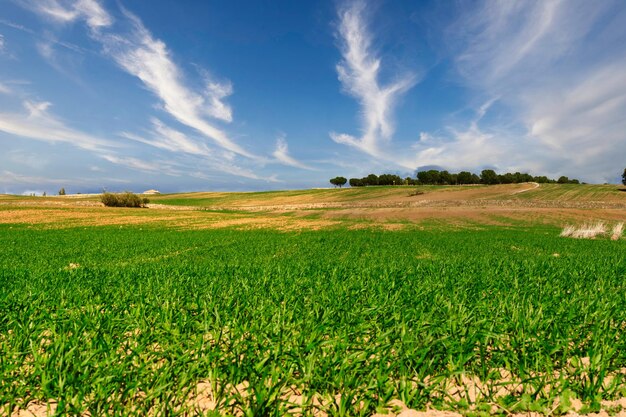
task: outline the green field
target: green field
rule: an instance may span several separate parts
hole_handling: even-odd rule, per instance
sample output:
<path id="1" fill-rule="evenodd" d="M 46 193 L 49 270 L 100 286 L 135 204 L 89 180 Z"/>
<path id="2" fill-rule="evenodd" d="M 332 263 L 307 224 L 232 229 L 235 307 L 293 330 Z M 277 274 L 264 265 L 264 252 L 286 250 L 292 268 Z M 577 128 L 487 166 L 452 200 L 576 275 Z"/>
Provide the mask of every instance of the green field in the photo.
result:
<path id="1" fill-rule="evenodd" d="M 583 412 L 600 409 L 602 401 L 622 398 L 626 393 L 626 241 L 559 239 L 560 229 L 548 226 L 466 229 L 431 228 L 396 231 L 342 229 L 288 232 L 265 230 L 180 230 L 151 226 L 79 227 L 48 230 L 7 223 L 0 230 L 0 415 L 10 415 L 17 405 L 46 404 L 59 415 L 225 415 L 276 416 L 288 414 L 346 416 L 393 412 L 392 400 L 399 400 L 412 409 L 448 409 L 471 415 L 505 414 L 537 411 L 546 414 L 564 414 L 575 397 L 584 402 Z"/>
<path id="2" fill-rule="evenodd" d="M 541 184 L 536 189 L 528 184 L 508 184 L 495 186 L 476 185 L 466 186 L 435 186 L 431 185 L 411 186 L 385 186 L 330 189 L 221 193 L 202 193 L 164 194 L 149 197 L 154 203 L 173 205 L 206 206 L 252 205 L 260 202 L 270 204 L 274 202 L 352 202 L 385 201 L 392 198 L 409 201 L 416 191 L 420 193 L 421 198 L 428 199 L 435 193 L 444 193 L 453 197 L 456 193 L 477 192 L 469 199 L 492 200 L 508 199 L 569 202 L 574 201 L 583 202 L 587 201 L 626 202 L 626 190 L 614 185 L 576 184 Z M 530 188 L 524 192 L 514 192 L 525 188 Z"/>

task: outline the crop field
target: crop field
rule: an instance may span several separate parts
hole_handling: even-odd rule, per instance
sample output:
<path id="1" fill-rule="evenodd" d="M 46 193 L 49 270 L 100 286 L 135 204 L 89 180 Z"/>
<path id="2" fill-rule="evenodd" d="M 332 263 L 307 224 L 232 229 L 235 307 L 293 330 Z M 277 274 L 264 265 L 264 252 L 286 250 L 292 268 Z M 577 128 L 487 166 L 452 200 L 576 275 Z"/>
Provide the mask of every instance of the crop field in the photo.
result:
<path id="1" fill-rule="evenodd" d="M 193 196 L 162 196 L 153 200 L 161 205 L 172 199 L 176 208 L 130 209 L 97 207 L 89 197 L 77 198 L 75 204 L 59 199 L 0 198 L 0 268 L 0 416 L 88 415 L 329 416 L 419 416 L 418 410 L 441 416 L 465 415 L 470 416 L 587 413 L 625 415 L 626 399 L 626 240 L 560 238 L 562 227 L 583 218 L 604 220 L 609 225 L 625 218 L 623 194 L 590 195 L 589 201 L 608 208 L 590 208 L 553 205 L 549 223 L 521 216 L 502 218 L 501 205 L 483 203 L 523 189 L 517 186 L 488 190 L 488 197 L 461 190 L 483 202 L 462 209 L 484 212 L 485 217 L 471 217 L 461 224 L 407 216 L 410 210 L 452 210 L 460 200 L 441 197 L 456 191 L 426 189 L 427 201 L 449 201 L 448 207 L 394 206 L 410 197 L 394 188 L 363 191 L 380 195 L 351 202 L 361 210 L 397 210 L 399 228 L 380 227 L 390 223 L 364 216 L 354 221 L 354 207 L 293 208 L 317 193 L 327 195 L 313 201 L 348 202 L 351 198 L 316 189 L 301 196 L 273 194 L 253 197 L 254 203 L 231 196 L 231 209 L 185 210 Z M 508 208 L 528 212 L 528 205 Z M 288 207 L 277 210 L 279 200 Z M 494 226 L 494 215 L 503 223 Z"/>

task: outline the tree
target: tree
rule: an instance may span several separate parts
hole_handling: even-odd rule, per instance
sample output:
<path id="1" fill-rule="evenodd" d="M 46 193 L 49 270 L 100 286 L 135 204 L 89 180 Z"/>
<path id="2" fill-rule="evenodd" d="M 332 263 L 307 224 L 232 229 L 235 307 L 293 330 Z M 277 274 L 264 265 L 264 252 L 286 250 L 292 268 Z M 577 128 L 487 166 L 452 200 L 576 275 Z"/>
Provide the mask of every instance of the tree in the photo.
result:
<path id="1" fill-rule="evenodd" d="M 340 188 L 347 183 L 347 179 L 345 177 L 341 177 L 340 176 L 330 179 L 330 183 L 334 185 L 335 186 L 339 186 Z"/>
<path id="2" fill-rule="evenodd" d="M 516 178 L 514 174 L 510 173 L 506 173 L 502 175 L 498 175 L 498 181 L 502 184 L 510 184 L 515 182 L 516 180 Z"/>
<path id="3" fill-rule="evenodd" d="M 457 174 L 457 180 L 459 184 L 471 184 L 472 182 L 472 173 L 471 173 L 467 171 L 462 171 Z"/>
<path id="4" fill-rule="evenodd" d="M 488 169 L 483 171 L 482 170 L 480 179 L 483 184 L 493 185 L 498 183 L 498 177 L 494 170 Z"/>
<path id="5" fill-rule="evenodd" d="M 447 170 L 444 170 L 440 172 L 439 177 L 439 183 L 443 185 L 449 185 L 453 183 L 452 176 Z"/>
<path id="6" fill-rule="evenodd" d="M 352 178 L 349 180 L 349 184 L 351 187 L 355 187 L 362 186 L 364 185 L 362 180 L 357 178 Z"/>
<path id="7" fill-rule="evenodd" d="M 562 176 L 558 178 L 557 183 L 562 184 L 570 183 L 569 182 L 569 178 L 566 176 Z"/>
<path id="8" fill-rule="evenodd" d="M 428 184 L 432 185 L 437 184 L 439 183 L 441 178 L 440 173 L 438 170 L 429 170 L 427 171 L 421 171 L 417 173 L 417 177 L 418 181 L 422 184 Z"/>
<path id="9" fill-rule="evenodd" d="M 378 176 L 374 174 L 369 174 L 365 179 L 365 185 L 378 185 Z"/>
<path id="10" fill-rule="evenodd" d="M 622 175 L 622 184 L 625 185 L 626 185 L 626 169 L 625 167 L 624 172 Z"/>
<path id="11" fill-rule="evenodd" d="M 378 177 L 378 185 L 400 185 L 402 184 L 404 180 L 400 177 L 398 175 L 392 174 L 383 174 Z"/>
<path id="12" fill-rule="evenodd" d="M 66 195 L 66 192 L 64 188 L 62 188 L 58 191 L 58 195 Z"/>

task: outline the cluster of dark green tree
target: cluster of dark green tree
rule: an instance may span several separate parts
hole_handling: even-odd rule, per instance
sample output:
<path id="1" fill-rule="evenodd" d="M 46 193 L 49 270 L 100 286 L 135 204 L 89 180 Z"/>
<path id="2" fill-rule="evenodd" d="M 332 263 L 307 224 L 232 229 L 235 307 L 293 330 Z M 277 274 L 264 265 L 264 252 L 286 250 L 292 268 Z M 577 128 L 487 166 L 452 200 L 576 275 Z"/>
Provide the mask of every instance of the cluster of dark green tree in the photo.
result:
<path id="1" fill-rule="evenodd" d="M 626 168 L 625 168 L 623 173 L 622 176 L 622 184 L 625 185 L 626 185 Z"/>
<path id="2" fill-rule="evenodd" d="M 482 171 L 480 175 L 475 174 L 467 171 L 463 171 L 456 173 L 451 173 L 445 170 L 434 170 L 418 171 L 415 178 L 408 177 L 404 179 L 397 175 L 391 174 L 383 174 L 379 176 L 372 174 L 362 178 L 352 178 L 348 181 L 351 187 L 381 185 L 453 185 L 476 184 L 505 184 L 529 182 L 546 183 L 577 184 L 581 183 L 576 179 L 570 179 L 566 176 L 562 176 L 557 180 L 551 179 L 545 176 L 533 176 L 527 173 L 523 173 L 517 172 L 513 173 L 497 174 L 494 170 L 488 169 Z M 341 187 L 346 183 L 345 177 L 337 177 L 330 180 L 333 185 Z"/>
<path id="3" fill-rule="evenodd" d="M 351 178 L 349 181 L 350 186 L 355 187 L 361 186 L 384 185 L 410 185 L 410 181 L 415 181 L 410 178 L 402 179 L 400 176 L 391 174 L 383 174 L 379 176 L 371 174 L 366 177 L 360 178 Z"/>
<path id="4" fill-rule="evenodd" d="M 479 184 L 485 184 L 489 185 L 498 184 L 507 184 L 528 182 L 547 183 L 574 184 L 580 184 L 579 180 L 575 179 L 570 179 L 566 176 L 562 176 L 557 180 L 551 179 L 545 176 L 533 176 L 527 173 L 522 173 L 518 172 L 512 173 L 498 174 L 493 170 L 487 169 L 480 172 L 480 176 L 467 171 L 462 171 L 458 173 L 451 173 L 447 171 L 430 170 L 417 172 L 417 184 L 446 185 Z"/>

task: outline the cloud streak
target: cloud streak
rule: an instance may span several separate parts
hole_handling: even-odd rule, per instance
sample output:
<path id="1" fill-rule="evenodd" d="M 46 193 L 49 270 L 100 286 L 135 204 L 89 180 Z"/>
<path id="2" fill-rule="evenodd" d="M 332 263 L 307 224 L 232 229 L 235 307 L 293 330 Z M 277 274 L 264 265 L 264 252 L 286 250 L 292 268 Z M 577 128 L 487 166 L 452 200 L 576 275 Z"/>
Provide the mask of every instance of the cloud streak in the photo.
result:
<path id="1" fill-rule="evenodd" d="M 192 139 L 183 133 L 168 126 L 156 118 L 151 118 L 152 128 L 149 134 L 149 138 L 128 132 L 121 132 L 120 135 L 126 138 L 165 150 L 172 152 L 179 152 L 202 156 L 208 156 L 212 154 L 207 146 Z"/>
<path id="2" fill-rule="evenodd" d="M 185 173 L 193 177 L 207 180 L 212 177 L 204 172 L 208 163 L 212 171 L 218 172 L 222 175 L 232 175 L 256 180 L 275 181 L 273 177 L 263 177 L 246 168 L 239 166 L 235 160 L 237 155 L 223 149 L 210 147 L 206 144 L 191 137 L 167 125 L 157 118 L 152 118 L 152 128 L 147 131 L 145 136 L 122 131 L 119 135 L 127 139 L 154 147 L 181 156 L 183 162 L 177 164 L 178 169 L 169 171 L 177 176 Z M 146 172 L 159 170 L 150 168 L 151 163 L 135 159 L 125 159 L 118 156 L 107 158 L 110 162 L 123 164 L 130 168 Z"/>
<path id="3" fill-rule="evenodd" d="M 233 88 L 230 82 L 221 83 L 211 79 L 206 71 L 202 70 L 205 86 L 197 92 L 186 86 L 182 72 L 172 59 L 171 53 L 164 42 L 155 38 L 138 17 L 122 7 L 122 14 L 125 19 L 120 23 L 130 26 L 128 33 L 118 33 L 110 28 L 114 21 L 107 11 L 95 0 L 81 0 L 71 3 L 54 0 L 47 0 L 31 6 L 37 13 L 65 24 L 76 21 L 85 21 L 90 29 L 90 36 L 102 44 L 105 52 L 122 69 L 142 82 L 145 87 L 159 99 L 163 110 L 168 113 L 179 122 L 197 131 L 223 148 L 238 155 L 253 159 L 259 158 L 237 144 L 221 129 L 207 119 L 208 117 L 225 122 L 232 122 L 232 108 L 224 102 L 225 98 L 232 94 Z"/>
<path id="4" fill-rule="evenodd" d="M 157 173 L 163 173 L 167 175 L 182 175 L 182 171 L 175 170 L 165 162 L 153 162 L 127 156 L 121 156 L 116 153 L 124 146 L 115 141 L 98 137 L 70 127 L 48 110 L 53 106 L 50 102 L 43 102 L 23 101 L 24 113 L 0 113 L 0 131 L 16 136 L 40 141 L 52 144 L 65 144 L 94 153 L 98 157 L 115 164 L 144 172 Z"/>
<path id="5" fill-rule="evenodd" d="M 430 141 L 418 141 L 413 147 L 418 151 L 414 160 L 428 164 L 438 164 L 448 168 L 467 167 L 469 161 L 475 161 L 477 167 L 489 165 L 505 170 L 518 169 L 556 175 L 577 175 L 588 181 L 604 182 L 614 179 L 626 153 L 626 138 L 623 134 L 626 128 L 626 79 L 623 75 L 626 64 L 626 30 L 623 24 L 626 15 L 620 2 L 612 1 L 598 3 L 555 1 L 500 2 L 487 1 L 463 3 L 458 18 L 451 23 L 445 37 L 460 81 L 468 90 L 470 102 L 485 102 L 484 106 L 476 109 L 476 117 L 462 126 L 450 124 Z M 498 117 L 483 118 L 494 109 Z"/>
<path id="6" fill-rule="evenodd" d="M 94 35 L 102 44 L 106 53 L 125 71 L 141 80 L 145 87 L 159 98 L 165 111 L 181 123 L 194 129 L 215 142 L 219 146 L 244 157 L 257 158 L 252 154 L 245 150 L 229 138 L 227 134 L 205 118 L 207 116 L 226 122 L 232 121 L 232 109 L 222 100 L 233 92 L 230 83 L 221 84 L 214 81 L 208 81 L 203 94 L 194 92 L 184 84 L 181 71 L 173 61 L 165 43 L 153 37 L 138 18 L 128 11 L 123 11 L 131 25 L 131 30 L 128 36 L 120 36 L 116 34 L 99 34 Z"/>
<path id="7" fill-rule="evenodd" d="M 51 102 L 45 102 L 23 101 L 24 113 L 0 113 L 0 131 L 13 135 L 42 141 L 50 143 L 66 143 L 76 147 L 91 151 L 101 151 L 107 149 L 118 147 L 114 142 L 85 133 L 67 126 L 59 119 L 53 115 L 48 111 L 51 106 Z"/>
<path id="8" fill-rule="evenodd" d="M 109 26 L 113 23 L 113 19 L 96 0 L 81 0 L 71 1 L 49 0 L 41 0 L 31 3 L 25 3 L 26 7 L 43 16 L 59 23 L 70 23 L 79 20 L 84 20 L 92 30 L 96 30 L 105 27 Z"/>
<path id="9" fill-rule="evenodd" d="M 339 10 L 339 28 L 338 35 L 341 45 L 342 60 L 336 67 L 339 79 L 345 92 L 354 97 L 360 103 L 362 115 L 362 135 L 358 138 L 349 134 L 332 132 L 330 136 L 335 142 L 355 147 L 373 156 L 383 156 L 382 144 L 390 141 L 395 130 L 393 122 L 393 110 L 400 97 L 416 84 L 418 78 L 413 74 L 406 74 L 398 75 L 394 81 L 382 86 L 379 80 L 382 62 L 373 50 L 372 43 L 372 37 L 367 26 L 365 12 L 366 2 L 354 1 Z"/>
<path id="10" fill-rule="evenodd" d="M 288 150 L 288 145 L 285 137 L 286 136 L 282 135 L 277 138 L 275 151 L 272 154 L 277 161 L 285 165 L 301 169 L 310 170 L 314 170 L 313 168 L 301 162 L 290 156 Z"/>

